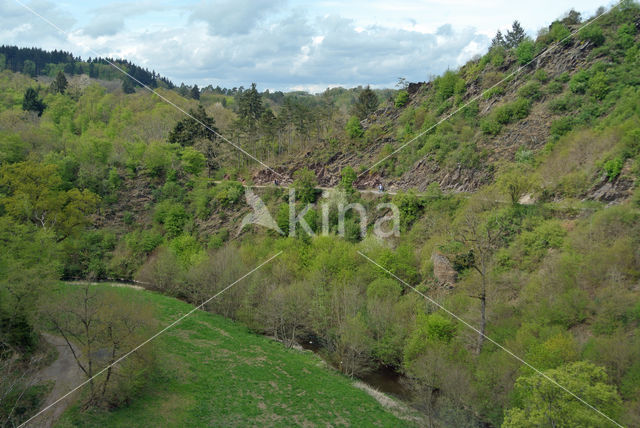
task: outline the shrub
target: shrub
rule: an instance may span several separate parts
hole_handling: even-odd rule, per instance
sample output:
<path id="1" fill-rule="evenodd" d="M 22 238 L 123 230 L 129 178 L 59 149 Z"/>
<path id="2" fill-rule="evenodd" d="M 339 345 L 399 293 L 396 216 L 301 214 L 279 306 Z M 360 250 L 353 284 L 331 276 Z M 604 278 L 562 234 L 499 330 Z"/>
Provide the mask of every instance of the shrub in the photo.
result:
<path id="1" fill-rule="evenodd" d="M 500 86 L 496 86 L 491 88 L 486 91 L 482 95 L 484 99 L 490 99 L 495 96 L 499 96 L 504 95 L 505 91 L 504 87 Z"/>
<path id="2" fill-rule="evenodd" d="M 535 79 L 542 83 L 546 83 L 549 79 L 548 75 L 544 69 L 539 69 L 535 72 L 534 77 Z"/>
<path id="3" fill-rule="evenodd" d="M 571 34 L 567 27 L 563 24 L 559 22 L 556 22 L 552 24 L 549 34 L 553 41 L 562 42 L 563 46 L 569 44 L 571 40 L 570 35 Z"/>
<path id="4" fill-rule="evenodd" d="M 558 94 L 562 92 L 563 90 L 563 85 L 561 82 L 557 81 L 552 81 L 554 82 L 550 82 L 547 86 L 546 89 L 549 94 Z"/>
<path id="5" fill-rule="evenodd" d="M 365 132 L 364 134 L 365 140 L 367 144 L 370 144 L 376 141 L 384 132 L 384 131 L 381 125 L 377 124 L 372 124 Z"/>
<path id="6" fill-rule="evenodd" d="M 540 83 L 533 81 L 529 82 L 522 87 L 520 89 L 518 92 L 519 96 L 533 100 L 538 100 L 542 95 L 540 88 Z"/>
<path id="7" fill-rule="evenodd" d="M 238 202 L 244 193 L 244 188 L 242 184 L 238 182 L 234 181 L 224 181 L 213 188 L 213 198 L 217 203 L 223 207 L 227 207 L 234 204 Z"/>
<path id="8" fill-rule="evenodd" d="M 572 117 L 563 117 L 552 122 L 550 129 L 552 135 L 562 136 L 570 132 L 574 124 L 574 121 Z"/>
<path id="9" fill-rule="evenodd" d="M 494 116 L 496 121 L 501 124 L 506 124 L 525 118 L 529 114 L 531 102 L 525 98 L 521 98 L 511 103 L 502 106 L 497 108 L 494 112 Z"/>
<path id="10" fill-rule="evenodd" d="M 352 139 L 359 138 L 363 136 L 364 132 L 360 123 L 360 121 L 357 116 L 351 116 L 346 125 L 345 129 L 348 136 Z"/>
<path id="11" fill-rule="evenodd" d="M 535 54 L 535 45 L 533 41 L 528 39 L 519 44 L 516 50 L 516 55 L 518 59 L 519 64 L 523 65 L 529 63 L 534 58 Z"/>
<path id="12" fill-rule="evenodd" d="M 294 180 L 293 186 L 296 192 L 296 199 L 304 203 L 311 203 L 315 202 L 317 194 L 316 185 L 317 187 L 317 178 L 315 172 L 305 167 L 302 169 L 295 172 L 293 176 Z"/>
<path id="13" fill-rule="evenodd" d="M 396 108 L 400 108 L 404 106 L 405 106 L 409 99 L 408 91 L 402 90 L 401 91 L 400 90 L 395 98 L 395 99 L 394 103 Z"/>
<path id="14" fill-rule="evenodd" d="M 204 155 L 200 151 L 196 150 L 191 147 L 185 147 L 183 150 L 181 155 L 182 159 L 182 166 L 185 171 L 191 174 L 198 175 L 204 168 L 206 164 L 206 160 Z"/>
<path id="15" fill-rule="evenodd" d="M 582 70 L 573 75 L 569 83 L 569 87 L 572 92 L 579 94 L 583 94 L 586 92 L 589 79 L 589 76 L 587 72 Z"/>
<path id="16" fill-rule="evenodd" d="M 593 75 L 589 81 L 588 92 L 597 99 L 602 100 L 606 96 L 609 91 L 610 86 L 608 77 L 604 72 L 600 71 Z"/>
<path id="17" fill-rule="evenodd" d="M 502 66 L 506 57 L 506 49 L 502 46 L 495 46 L 490 50 L 489 55 L 491 64 L 495 67 L 499 67 Z"/>
<path id="18" fill-rule="evenodd" d="M 579 36 L 581 40 L 590 42 L 596 47 L 601 45 L 605 42 L 605 38 L 601 27 L 596 24 L 591 24 L 584 28 L 579 32 Z"/>
<path id="19" fill-rule="evenodd" d="M 440 77 L 436 78 L 434 82 L 434 86 L 437 94 L 441 100 L 447 99 L 457 94 L 461 94 L 465 92 L 465 81 L 458 74 L 450 70 Z"/>
<path id="20" fill-rule="evenodd" d="M 500 133 L 502 127 L 500 123 L 493 119 L 486 119 L 482 121 L 481 120 L 480 126 L 483 133 L 490 135 L 494 135 L 494 136 Z"/>
<path id="21" fill-rule="evenodd" d="M 607 177 L 610 181 L 613 180 L 620 175 L 621 172 L 624 165 L 624 161 L 621 157 L 617 157 L 609 160 L 604 163 L 603 168 Z"/>

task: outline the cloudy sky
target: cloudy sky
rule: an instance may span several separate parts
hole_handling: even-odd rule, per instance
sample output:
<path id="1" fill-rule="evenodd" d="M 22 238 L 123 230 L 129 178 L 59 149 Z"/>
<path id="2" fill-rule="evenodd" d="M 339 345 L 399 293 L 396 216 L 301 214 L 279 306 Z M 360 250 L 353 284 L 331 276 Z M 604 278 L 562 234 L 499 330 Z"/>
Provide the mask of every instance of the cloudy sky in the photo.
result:
<path id="1" fill-rule="evenodd" d="M 450 68 L 455 68 L 476 54 L 485 52 L 496 30 L 509 28 L 514 19 L 518 19 L 531 35 L 574 7 L 585 16 L 591 16 L 600 5 L 609 6 L 608 0 L 540 0 L 524 2 L 510 0 L 445 0 L 423 1 L 390 0 L 320 1 L 285 0 L 134 1 L 38 0 L 0 0 L 0 44 L 63 49 L 85 58 L 97 54 L 118 58 L 126 58 L 168 77 L 174 81 L 205 86 L 209 84 L 231 87 L 257 82 L 259 89 L 302 89 L 316 92 L 331 86 L 353 86 L 370 84 L 376 87 L 392 87 L 400 76 L 412 81 L 423 81 Z M 62 35 L 18 3 L 22 2 L 67 32 Z"/>

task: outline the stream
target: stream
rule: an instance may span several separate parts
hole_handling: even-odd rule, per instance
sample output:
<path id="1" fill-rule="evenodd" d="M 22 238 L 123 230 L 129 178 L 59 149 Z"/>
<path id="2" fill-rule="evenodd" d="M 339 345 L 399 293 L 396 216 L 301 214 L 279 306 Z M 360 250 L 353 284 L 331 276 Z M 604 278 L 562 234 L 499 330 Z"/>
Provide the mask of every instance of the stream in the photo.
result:
<path id="1" fill-rule="evenodd" d="M 411 390 L 404 384 L 403 380 L 404 376 L 398 373 L 390 367 L 382 366 L 361 376 L 355 378 L 382 392 L 406 403 L 410 404 L 412 400 Z M 298 342 L 302 348 L 313 352 L 324 360 L 329 365 L 337 369 L 332 362 L 326 359 L 322 352 L 324 348 L 316 342 L 306 340 L 302 340 Z"/>

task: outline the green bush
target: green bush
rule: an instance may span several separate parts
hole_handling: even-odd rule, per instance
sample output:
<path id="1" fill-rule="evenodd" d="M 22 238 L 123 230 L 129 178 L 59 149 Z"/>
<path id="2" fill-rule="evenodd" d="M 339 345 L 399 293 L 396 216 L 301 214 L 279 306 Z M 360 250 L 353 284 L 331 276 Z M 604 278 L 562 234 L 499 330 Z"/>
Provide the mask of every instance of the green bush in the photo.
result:
<path id="1" fill-rule="evenodd" d="M 182 151 L 181 155 L 182 161 L 182 166 L 184 170 L 188 173 L 196 175 L 200 174 L 205 167 L 206 163 L 205 157 L 202 153 L 195 149 L 191 147 L 185 147 Z"/>
<path id="2" fill-rule="evenodd" d="M 610 85 L 608 76 L 603 71 L 598 72 L 589 79 L 588 92 L 597 99 L 602 100 L 608 93 L 610 89 Z"/>
<path id="3" fill-rule="evenodd" d="M 516 50 L 516 56 L 520 65 L 526 64 L 533 60 L 535 53 L 535 45 L 533 41 L 528 39 L 519 44 Z"/>
<path id="4" fill-rule="evenodd" d="M 361 138 L 364 134 L 360 121 L 357 116 L 351 116 L 349 120 L 347 121 L 345 129 L 348 136 L 352 139 Z"/>
<path id="5" fill-rule="evenodd" d="M 619 176 L 623 168 L 624 164 L 624 160 L 621 157 L 617 157 L 609 160 L 604 163 L 603 168 L 607 177 L 610 181 L 613 180 Z"/>
<path id="6" fill-rule="evenodd" d="M 534 77 L 537 80 L 541 83 L 545 83 L 548 82 L 549 78 L 548 74 L 547 73 L 543 68 L 539 69 L 535 72 Z"/>
<path id="7" fill-rule="evenodd" d="M 399 91 L 395 98 L 395 99 L 394 103 L 396 108 L 400 108 L 404 106 L 405 106 L 409 99 L 409 95 L 407 91 L 403 90 L 402 90 L 400 91 Z"/>
<path id="8" fill-rule="evenodd" d="M 537 100 L 541 98 L 542 94 L 539 82 L 531 81 L 524 85 L 518 92 L 519 96 L 533 100 Z"/>
<path id="9" fill-rule="evenodd" d="M 244 193 L 244 187 L 241 183 L 234 181 L 223 181 L 223 182 L 215 186 L 212 191 L 214 201 L 218 204 L 223 207 L 227 207 L 232 205 L 238 202 Z"/>
<path id="10" fill-rule="evenodd" d="M 445 100 L 455 95 L 464 93 L 466 89 L 465 82 L 457 73 L 449 70 L 439 77 L 435 79 L 434 86 L 437 94 L 440 100 Z"/>
<path id="11" fill-rule="evenodd" d="M 500 133 L 502 126 L 502 125 L 495 120 L 493 119 L 486 119 L 482 121 L 481 120 L 480 126 L 483 133 L 494 136 Z"/>
<path id="12" fill-rule="evenodd" d="M 551 81 L 546 87 L 547 92 L 550 94 L 558 94 L 562 92 L 563 90 L 563 85 L 561 82 L 557 81 Z"/>
<path id="13" fill-rule="evenodd" d="M 564 45 L 569 44 L 571 40 L 570 35 L 571 34 L 567 27 L 563 24 L 559 22 L 553 23 L 549 32 L 549 36 L 551 37 L 554 42 L 560 42 Z"/>
<path id="14" fill-rule="evenodd" d="M 574 119 L 571 117 L 563 117 L 552 122 L 550 129 L 552 135 L 562 136 L 570 132 L 573 127 L 574 123 Z"/>
<path id="15" fill-rule="evenodd" d="M 579 31 L 579 36 L 581 40 L 591 42 L 595 47 L 600 46 L 604 43 L 605 39 L 603 32 L 601 27 L 596 24 L 591 24 Z"/>
<path id="16" fill-rule="evenodd" d="M 586 92 L 588 86 L 589 76 L 587 72 L 582 70 L 574 74 L 569 83 L 569 88 L 573 93 L 582 94 Z"/>
<path id="17" fill-rule="evenodd" d="M 496 121 L 501 124 L 507 124 L 525 118 L 529 114 L 531 103 L 530 101 L 524 98 L 519 98 L 519 99 L 511 103 L 502 106 L 495 109 L 493 114 Z"/>
<path id="18" fill-rule="evenodd" d="M 503 87 L 499 85 L 494 87 L 493 87 L 485 91 L 482 95 L 484 99 L 490 99 L 494 97 L 495 96 L 500 96 L 504 95 L 505 91 L 504 87 Z"/>

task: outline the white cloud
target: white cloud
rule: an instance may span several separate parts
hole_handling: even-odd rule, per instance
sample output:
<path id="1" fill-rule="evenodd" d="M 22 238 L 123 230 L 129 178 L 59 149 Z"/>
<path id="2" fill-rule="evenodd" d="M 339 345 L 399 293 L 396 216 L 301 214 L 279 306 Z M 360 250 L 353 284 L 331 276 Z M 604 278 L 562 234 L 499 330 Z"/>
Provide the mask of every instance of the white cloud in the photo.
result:
<path id="1" fill-rule="evenodd" d="M 310 3 L 300 0 L 221 0 L 179 4 L 172 0 L 133 2 L 109 2 L 97 7 L 75 0 L 69 5 L 54 4 L 46 0 L 39 0 L 31 4 L 34 9 L 65 29 L 72 28 L 72 36 L 67 40 L 30 13 L 9 1 L 0 3 L 0 35 L 5 43 L 63 49 L 85 56 L 95 56 L 94 52 L 78 46 L 89 46 L 102 56 L 125 57 L 145 67 L 155 70 L 177 82 L 220 85 L 230 87 L 257 83 L 261 89 L 320 88 L 337 85 L 393 86 L 400 75 L 411 81 L 426 80 L 430 76 L 458 66 L 476 54 L 484 51 L 496 29 L 507 27 L 515 16 L 526 14 L 523 24 L 530 30 L 536 30 L 540 17 L 534 19 L 532 9 L 549 22 L 558 15 L 550 10 L 569 10 L 568 6 L 558 5 L 550 0 L 541 0 L 549 10 L 541 10 L 542 6 L 510 3 L 505 0 L 489 0 L 481 5 L 467 0 L 417 2 L 401 0 L 391 3 L 386 0 L 357 1 L 349 2 L 325 1 Z M 78 20 L 67 12 L 75 11 Z M 81 22 L 86 25 L 72 27 Z"/>

